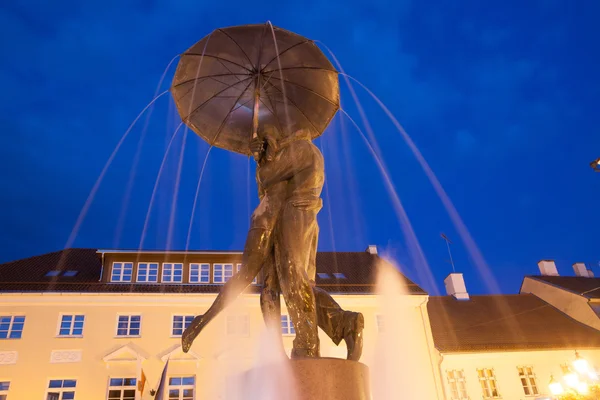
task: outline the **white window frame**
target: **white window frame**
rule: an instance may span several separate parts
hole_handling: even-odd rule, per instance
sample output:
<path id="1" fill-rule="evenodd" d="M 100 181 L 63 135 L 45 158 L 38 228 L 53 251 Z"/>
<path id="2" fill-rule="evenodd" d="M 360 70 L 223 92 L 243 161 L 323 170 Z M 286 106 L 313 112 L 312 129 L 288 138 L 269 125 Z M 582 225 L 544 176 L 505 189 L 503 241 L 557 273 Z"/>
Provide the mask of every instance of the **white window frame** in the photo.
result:
<path id="1" fill-rule="evenodd" d="M 8 330 L 6 332 L 6 338 L 0 338 L 0 340 L 16 340 L 21 339 L 23 334 L 25 322 L 26 320 L 26 316 L 22 314 L 18 315 L 0 315 L 0 318 L 10 318 Z M 22 324 L 23 328 L 19 331 L 14 328 L 16 318 L 23 318 L 23 322 L 16 322 L 16 324 Z M 11 336 L 13 332 L 20 332 L 20 334 L 18 338 L 17 337 L 11 338 Z"/>
<path id="2" fill-rule="evenodd" d="M 170 337 L 177 338 L 182 336 L 182 334 L 178 334 L 174 333 L 175 329 L 180 329 L 182 329 L 182 333 L 186 328 L 188 324 L 186 326 L 186 319 L 190 319 L 190 323 L 195 317 L 195 315 L 191 314 L 172 314 L 172 322 L 171 326 Z M 177 328 L 175 326 L 176 321 L 175 320 L 176 317 L 182 317 L 183 319 L 182 324 L 182 328 L 177 327 Z"/>
<path id="3" fill-rule="evenodd" d="M 190 283 L 211 284 L 211 263 L 190 263 L 189 265 L 190 269 L 188 282 Z M 198 280 L 193 282 L 192 277 L 192 269 L 196 266 L 198 273 Z M 207 273 L 206 280 L 202 280 L 202 273 L 204 269 Z"/>
<path id="4" fill-rule="evenodd" d="M 116 283 L 128 283 L 132 282 L 133 278 L 133 262 L 126 262 L 116 261 L 112 263 L 111 276 L 111 280 L 109 281 Z M 124 280 L 125 265 L 130 265 L 131 267 L 131 272 L 129 280 Z M 115 273 L 114 275 L 115 268 L 115 264 L 121 264 L 120 270 L 120 274 L 118 275 L 118 279 L 115 279 Z"/>
<path id="5" fill-rule="evenodd" d="M 483 399 L 490 399 L 501 398 L 496 377 L 495 372 L 493 368 L 477 368 L 477 375 L 481 386 Z M 488 376 L 487 371 L 491 374 Z M 494 389 L 496 393 L 494 396 Z M 483 374 L 483 376 L 480 375 Z"/>
<path id="6" fill-rule="evenodd" d="M 48 378 L 47 388 L 45 394 L 45 399 L 47 399 L 50 393 L 56 393 L 59 395 L 58 400 L 63 400 L 63 394 L 66 392 L 74 392 L 74 398 L 76 397 L 77 379 L 61 378 Z M 62 381 L 61 388 L 51 388 L 50 385 L 51 381 Z M 75 381 L 75 386 L 71 387 L 64 387 L 64 381 Z"/>
<path id="7" fill-rule="evenodd" d="M 159 271 L 160 263 L 156 262 L 138 262 L 137 266 L 136 281 L 138 283 L 158 283 L 159 275 Z M 150 282 L 149 278 L 151 277 L 150 270 L 151 272 L 151 266 L 156 266 L 156 273 L 154 276 L 155 280 Z M 146 265 L 145 272 L 143 276 L 141 273 L 141 265 Z M 143 277 L 147 280 L 142 281 L 139 277 Z"/>
<path id="8" fill-rule="evenodd" d="M 81 313 L 60 313 L 59 316 L 56 337 L 62 337 L 79 338 L 83 337 L 84 330 L 85 324 L 85 314 Z M 68 334 L 61 334 L 63 318 L 68 316 L 72 317 L 70 325 Z M 79 317 L 77 316 L 82 316 L 83 318 L 81 330 L 81 334 L 74 334 L 73 332 L 75 329 L 75 317 Z"/>
<path id="9" fill-rule="evenodd" d="M 464 373 L 464 370 L 460 369 L 461 370 L 447 370 L 446 375 L 448 383 L 450 390 L 450 396 L 451 400 L 469 400 L 467 392 L 466 381 Z"/>
<path id="10" fill-rule="evenodd" d="M 250 323 L 248 314 L 239 314 L 233 315 L 227 315 L 226 322 L 226 331 L 228 336 L 244 337 L 248 337 L 250 334 Z"/>
<path id="11" fill-rule="evenodd" d="M 240 269 L 241 269 L 242 263 L 237 263 L 236 266 L 236 273 L 239 273 Z M 258 273 L 254 278 L 252 282 L 251 283 L 256 285 L 257 283 L 258 285 Z"/>
<path id="12" fill-rule="evenodd" d="M 123 338 L 142 337 L 142 327 L 143 317 L 141 313 L 130 313 L 126 314 L 117 314 L 115 334 L 115 338 Z M 140 321 L 139 334 L 134 335 L 130 334 L 131 329 L 131 317 L 139 317 Z M 127 335 L 119 335 L 119 319 L 122 317 L 128 317 Z"/>
<path id="13" fill-rule="evenodd" d="M 289 315 L 285 314 L 281 314 L 281 334 L 284 336 L 294 336 L 295 334 L 295 329 L 292 321 Z"/>
<path id="14" fill-rule="evenodd" d="M 533 371 L 533 367 L 529 365 L 525 365 L 521 366 L 517 366 L 517 370 L 525 396 L 528 397 L 535 397 L 539 396 L 539 392 L 536 375 Z M 529 393 L 526 392 L 529 391 Z"/>
<path id="15" fill-rule="evenodd" d="M 134 399 L 137 399 L 137 390 L 138 392 L 137 383 L 137 378 L 109 377 L 108 382 L 108 388 L 106 396 L 107 400 L 124 400 L 124 390 L 134 390 Z M 118 399 L 109 397 L 110 391 L 113 390 L 120 390 L 120 395 Z M 115 385 L 111 385 L 111 380 L 122 380 L 123 384 L 119 386 Z M 124 385 L 125 380 L 129 380 L 133 381 L 133 385 Z"/>
<path id="16" fill-rule="evenodd" d="M 4 380 L 0 381 L 0 400 L 5 400 L 9 397 L 8 396 L 10 390 L 10 386 L 11 382 L 8 380 Z M 3 384 L 7 384 L 6 389 L 3 389 Z"/>
<path id="17" fill-rule="evenodd" d="M 233 275 L 233 270 L 234 264 L 232 263 L 214 263 L 213 266 L 213 283 L 216 283 L 223 284 L 229 280 Z M 217 269 L 219 269 L 221 273 L 220 272 L 220 277 L 218 280 L 217 277 Z M 229 269 L 230 267 L 231 273 L 231 274 L 226 273 L 227 269 Z"/>
<path id="18" fill-rule="evenodd" d="M 161 280 L 162 283 L 175 284 L 179 284 L 183 282 L 183 263 L 173 262 L 165 262 L 167 263 L 162 263 L 162 267 Z M 181 274 L 179 276 L 179 281 L 174 280 L 176 276 L 175 272 L 176 270 L 175 266 L 180 266 L 181 270 Z M 166 274 L 165 265 L 171 265 L 171 273 L 168 275 Z M 170 280 L 164 280 L 167 276 Z"/>
<path id="19" fill-rule="evenodd" d="M 196 375 L 181 376 L 183 375 L 177 375 L 175 376 L 169 376 L 166 387 L 166 394 L 164 398 L 173 399 L 169 396 L 170 390 L 178 390 L 178 396 L 175 400 L 186 400 L 190 398 L 183 397 L 183 390 L 188 389 L 192 389 L 193 393 L 191 399 L 195 399 L 197 394 L 195 386 L 196 382 Z M 171 379 L 185 379 L 188 378 L 192 378 L 195 382 L 192 384 L 183 384 L 179 385 L 175 384 L 175 385 L 171 384 Z"/>

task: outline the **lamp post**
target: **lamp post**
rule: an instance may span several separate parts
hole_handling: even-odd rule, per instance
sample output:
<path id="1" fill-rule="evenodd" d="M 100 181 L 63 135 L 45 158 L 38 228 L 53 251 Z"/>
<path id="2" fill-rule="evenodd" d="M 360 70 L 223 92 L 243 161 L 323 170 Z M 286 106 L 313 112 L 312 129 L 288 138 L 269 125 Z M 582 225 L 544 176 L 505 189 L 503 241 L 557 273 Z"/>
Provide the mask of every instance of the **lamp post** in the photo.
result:
<path id="1" fill-rule="evenodd" d="M 572 367 L 563 377 L 562 382 L 551 376 L 549 384 L 549 389 L 554 398 L 562 400 L 581 399 L 598 399 L 597 395 L 599 387 L 598 384 L 598 376 L 596 372 L 590 365 L 587 360 L 581 357 L 577 351 L 575 353 L 575 359 L 572 363 Z M 594 398 L 589 396 L 592 391 L 596 394 Z"/>
<path id="2" fill-rule="evenodd" d="M 600 158 L 598 158 L 590 163 L 591 168 L 595 171 L 598 172 L 600 172 Z"/>

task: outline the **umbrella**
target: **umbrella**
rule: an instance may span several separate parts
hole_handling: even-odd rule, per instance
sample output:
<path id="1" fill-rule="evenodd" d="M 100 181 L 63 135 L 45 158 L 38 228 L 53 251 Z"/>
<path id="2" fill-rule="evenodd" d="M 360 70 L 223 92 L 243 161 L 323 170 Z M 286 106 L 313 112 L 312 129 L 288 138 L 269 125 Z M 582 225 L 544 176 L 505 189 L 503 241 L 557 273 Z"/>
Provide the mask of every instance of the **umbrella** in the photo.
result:
<path id="1" fill-rule="evenodd" d="M 299 130 L 309 131 L 313 139 L 321 135 L 339 108 L 339 90 L 338 73 L 327 58 L 313 41 L 292 32 L 267 24 L 235 26 L 216 30 L 198 42 L 181 55 L 171 87 L 171 92 L 182 120 L 196 133 L 211 145 L 250 156 L 249 141 L 259 133 L 269 131 L 282 138 L 290 135 Z"/>

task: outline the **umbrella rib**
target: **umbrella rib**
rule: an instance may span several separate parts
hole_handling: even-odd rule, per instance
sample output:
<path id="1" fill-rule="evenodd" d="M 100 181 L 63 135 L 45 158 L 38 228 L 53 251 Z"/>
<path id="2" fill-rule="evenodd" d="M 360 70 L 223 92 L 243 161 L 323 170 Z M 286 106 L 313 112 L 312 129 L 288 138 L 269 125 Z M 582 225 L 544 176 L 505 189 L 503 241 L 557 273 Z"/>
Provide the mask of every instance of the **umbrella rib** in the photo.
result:
<path id="1" fill-rule="evenodd" d="M 235 40 L 226 32 L 222 29 L 218 29 L 218 31 L 222 33 L 226 36 L 239 48 L 251 65 L 253 65 L 253 64 L 249 57 L 244 50 L 239 44 L 236 40 Z"/>
<path id="2" fill-rule="evenodd" d="M 202 107 L 211 100 L 218 96 L 220 94 L 231 88 L 236 85 L 247 80 L 251 79 L 251 77 L 250 77 L 238 82 L 234 83 L 230 85 L 218 92 L 213 95 L 199 105 L 193 110 L 185 117 L 186 122 L 189 122 L 190 116 L 200 109 Z M 242 94 L 248 89 L 246 88 L 242 93 Z M 253 82 L 251 81 L 248 86 Z"/>
<path id="3" fill-rule="evenodd" d="M 224 64 L 222 60 L 217 60 L 221 65 L 237 79 L 238 79 L 238 83 L 240 80 L 236 75 L 238 74 L 235 74 Z M 243 75 L 251 75 L 249 74 L 240 74 Z"/>
<path id="4" fill-rule="evenodd" d="M 196 86 L 197 85 L 193 85 L 185 91 L 186 92 L 182 94 L 178 96 L 177 95 L 177 100 L 181 100 L 182 99 L 190 93 Z M 224 82 L 222 82 L 213 77 L 206 77 L 206 79 L 210 79 L 215 81 L 223 85 L 228 85 L 228 83 Z M 241 82 L 239 79 L 238 82 L 234 83 L 235 84 Z M 194 80 L 191 80 L 187 82 L 191 82 Z"/>
<path id="5" fill-rule="evenodd" d="M 281 57 L 283 54 L 292 49 L 298 46 L 312 41 L 308 39 L 304 40 L 304 41 L 297 43 L 282 51 L 270 60 L 261 70 L 261 72 L 268 66 L 276 59 Z"/>
<path id="6" fill-rule="evenodd" d="M 315 91 L 305 86 L 289 80 L 278 78 L 280 77 L 274 76 L 272 77 L 283 82 L 288 83 L 303 89 L 319 97 L 333 105 L 339 108 L 339 104 L 337 104 L 331 100 L 322 95 Z"/>
<path id="7" fill-rule="evenodd" d="M 281 93 L 283 97 L 293 104 L 291 105 L 293 105 L 304 117 L 313 127 L 317 132 L 321 132 L 320 131 L 308 117 L 298 106 L 295 102 L 286 95 L 284 94 L 282 90 L 281 90 L 271 83 L 269 81 L 269 85 L 271 86 Z"/>
<path id="8" fill-rule="evenodd" d="M 208 54 L 188 53 L 184 53 L 183 56 L 199 56 L 213 58 L 215 59 L 224 61 L 235 65 L 239 67 L 244 69 L 252 74 L 252 70 L 242 65 L 227 59 L 220 57 Z"/>
<path id="9" fill-rule="evenodd" d="M 250 74 L 237 74 L 232 73 L 228 74 L 219 74 L 209 75 L 198 77 L 184 81 L 174 85 L 172 85 L 172 88 L 176 88 L 183 85 L 194 81 L 198 81 L 206 78 L 223 77 L 235 75 L 250 76 Z"/>
<path id="10" fill-rule="evenodd" d="M 237 99 L 234 104 L 221 123 L 212 141 L 212 145 L 214 145 L 220 134 L 224 125 L 227 120 L 231 115 L 231 114 L 235 109 L 236 105 L 252 84 L 251 80 L 244 90 Z"/>
<path id="11" fill-rule="evenodd" d="M 262 73 L 266 73 L 274 71 L 280 71 L 301 69 L 312 70 L 318 70 L 330 72 L 335 72 L 337 75 L 338 71 L 334 69 L 336 68 L 330 69 L 321 67 L 303 66 L 297 66 L 293 67 L 285 67 L 280 69 L 278 68 L 266 71 L 263 70 Z"/>

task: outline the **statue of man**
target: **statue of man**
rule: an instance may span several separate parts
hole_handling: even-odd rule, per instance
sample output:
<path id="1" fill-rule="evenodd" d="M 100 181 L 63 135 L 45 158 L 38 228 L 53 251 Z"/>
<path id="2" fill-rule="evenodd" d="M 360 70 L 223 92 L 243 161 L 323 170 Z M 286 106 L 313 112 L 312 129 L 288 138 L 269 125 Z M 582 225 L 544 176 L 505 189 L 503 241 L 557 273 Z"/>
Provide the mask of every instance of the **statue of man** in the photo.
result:
<path id="1" fill-rule="evenodd" d="M 251 150 L 259 155 L 257 166 L 257 180 L 261 202 L 253 214 L 244 250 L 241 270 L 226 283 L 213 304 L 205 314 L 195 318 L 182 336 L 183 351 L 188 351 L 194 339 L 206 325 L 228 304 L 243 292 L 260 271 L 264 268 L 264 282 L 261 294 L 261 307 L 267 324 L 279 323 L 279 292 L 283 294 L 288 311 L 296 332 L 292 357 L 319 357 L 318 325 L 338 344 L 345 339 L 348 350 L 348 359 L 358 360 L 362 352 L 362 331 L 365 323 L 362 314 L 343 310 L 327 292 L 315 287 L 316 268 L 315 264 L 318 235 L 317 213 L 322 207 L 320 196 L 324 182 L 324 163 L 321 151 L 311 142 L 310 135 L 301 130 L 291 136 L 278 139 L 272 134 L 265 134 L 265 139 L 254 139 L 251 144 Z"/>

